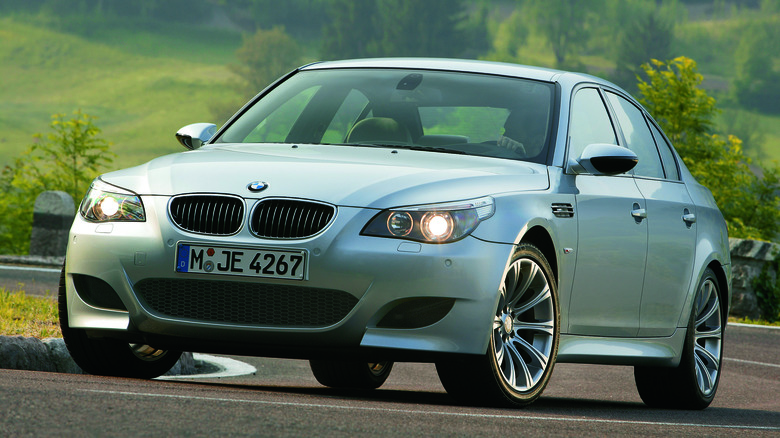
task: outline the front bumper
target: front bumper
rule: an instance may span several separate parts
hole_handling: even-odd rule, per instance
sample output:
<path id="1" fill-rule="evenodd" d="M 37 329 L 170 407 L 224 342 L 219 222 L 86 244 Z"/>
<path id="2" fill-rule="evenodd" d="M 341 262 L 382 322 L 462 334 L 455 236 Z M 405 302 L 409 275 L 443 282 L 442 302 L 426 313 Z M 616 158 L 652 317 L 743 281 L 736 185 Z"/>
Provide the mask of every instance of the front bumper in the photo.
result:
<path id="1" fill-rule="evenodd" d="M 66 284 L 70 327 L 86 329 L 93 336 L 106 336 L 168 348 L 240 354 L 272 355 L 303 358 L 321 356 L 323 351 L 353 352 L 389 349 L 407 352 L 412 360 L 419 351 L 422 360 L 423 353 L 483 354 L 486 350 L 497 303 L 499 284 L 513 249 L 512 245 L 490 243 L 471 237 L 445 245 L 422 244 L 393 239 L 360 236 L 360 231 L 377 211 L 340 206 L 336 219 L 323 233 L 311 238 L 291 241 L 260 239 L 252 235 L 245 226 L 237 235 L 225 237 L 203 236 L 182 231 L 170 223 L 166 214 L 168 197 L 144 196 L 147 218 L 144 223 L 90 223 L 77 216 L 71 229 L 66 266 Z M 239 283 L 251 286 L 259 284 L 285 287 L 326 289 L 349 294 L 357 303 L 336 323 L 317 327 L 226 323 L 171 316 L 155 311 L 138 294 L 138 284 L 149 279 L 170 281 Z M 201 245 L 299 249 L 307 252 L 309 263 L 306 280 L 284 280 L 175 272 L 176 247 L 180 241 Z M 383 317 L 401 304 L 417 298 L 429 298 L 452 304 L 443 317 L 428 325 L 411 328 L 399 328 L 380 323 Z M 112 310 L 89 304 L 77 290 L 74 275 L 92 276 L 105 281 L 116 293 L 126 310 Z"/>

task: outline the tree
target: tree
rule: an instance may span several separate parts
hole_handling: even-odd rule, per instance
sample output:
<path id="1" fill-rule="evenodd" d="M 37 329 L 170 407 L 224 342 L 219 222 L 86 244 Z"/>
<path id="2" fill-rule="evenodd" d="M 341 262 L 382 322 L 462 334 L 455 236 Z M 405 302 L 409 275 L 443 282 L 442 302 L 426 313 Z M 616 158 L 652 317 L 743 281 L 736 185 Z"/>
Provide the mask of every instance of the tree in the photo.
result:
<path id="1" fill-rule="evenodd" d="M 777 29 L 779 23 L 775 19 L 773 23 L 755 24 L 747 27 L 743 33 L 737 50 L 735 54 L 736 72 L 734 83 L 734 90 L 737 101 L 746 107 L 768 113 L 780 113 L 780 57 L 777 52 L 777 42 L 780 35 Z"/>
<path id="2" fill-rule="evenodd" d="M 462 56 L 483 50 L 486 44 L 485 11 L 484 5 L 480 4 L 473 10 L 468 9 L 464 0 L 429 0 L 422 2 L 415 0 L 334 0 L 330 12 L 331 24 L 324 27 L 323 34 L 322 56 L 326 59 L 334 59 L 388 56 L 424 56 L 447 57 Z"/>
<path id="3" fill-rule="evenodd" d="M 230 66 L 232 70 L 242 81 L 238 87 L 244 97 L 251 97 L 283 75 L 300 66 L 302 59 L 302 50 L 295 40 L 286 34 L 283 27 L 275 27 L 269 30 L 259 29 L 254 35 L 244 38 L 243 45 L 235 52 L 239 64 Z"/>
<path id="4" fill-rule="evenodd" d="M 368 47 L 379 38 L 379 31 L 370 18 L 376 15 L 376 3 L 372 1 L 358 0 L 333 0 L 329 13 L 329 24 L 323 28 L 321 55 L 323 59 L 330 60 L 336 59 L 361 58 L 373 56 Z"/>
<path id="5" fill-rule="evenodd" d="M 587 44 L 589 35 L 588 28 L 596 15 L 593 11 L 601 6 L 601 2 L 596 0 L 587 1 L 575 0 L 530 0 L 530 12 L 538 32 L 544 36 L 551 45 L 555 58 L 555 67 L 567 69 L 571 67 L 577 67 L 575 62 L 571 57 Z"/>
<path id="6" fill-rule="evenodd" d="M 653 59 L 668 59 L 671 53 L 672 34 L 674 22 L 664 15 L 654 2 L 640 1 L 623 1 L 615 5 L 616 9 L 624 9 L 623 13 L 619 14 L 619 20 L 613 25 L 615 29 L 619 29 L 616 56 L 615 82 L 628 90 L 636 91 L 636 76 L 641 73 L 639 66 Z"/>
<path id="7" fill-rule="evenodd" d="M 507 18 L 494 27 L 492 38 L 492 50 L 485 58 L 494 61 L 513 62 L 518 62 L 518 52 L 526 41 L 529 31 L 524 12 L 520 9 L 515 9 Z"/>
<path id="8" fill-rule="evenodd" d="M 753 173 L 748 166 L 751 160 L 743 154 L 740 140 L 732 135 L 724 136 L 711 133 L 712 121 L 717 111 L 715 100 L 699 87 L 703 79 L 692 59 L 679 57 L 667 62 L 655 61 L 641 66 L 649 81 L 640 79 L 638 86 L 641 94 L 640 101 L 657 121 L 673 143 L 692 175 L 702 184 L 710 189 L 728 224 L 731 237 L 753 238 L 772 241 L 780 231 L 780 184 L 778 176 L 780 172 L 777 166 L 763 169 L 764 177 L 760 178 Z"/>
<path id="9" fill-rule="evenodd" d="M 29 245 L 34 201 L 40 193 L 46 190 L 60 190 L 66 192 L 78 203 L 86 192 L 92 180 L 108 165 L 113 161 L 114 154 L 109 150 L 110 144 L 98 136 L 101 131 L 94 123 L 95 118 L 77 109 L 70 120 L 63 114 L 52 115 L 51 131 L 48 135 L 38 134 L 33 135 L 35 141 L 21 157 L 15 159 L 14 163 L 3 170 L 0 176 L 0 189 L 4 195 L 0 198 L 0 216 L 3 220 L 0 224 L 0 252 L 14 254 L 26 253 Z"/>
<path id="10" fill-rule="evenodd" d="M 458 23 L 464 10 L 464 0 L 428 0 L 421 2 L 414 0 L 377 0 L 377 13 L 374 17 L 374 23 L 381 32 L 376 44 L 375 54 L 381 56 L 427 56 L 450 57 L 459 55 L 465 43 L 463 36 L 458 30 Z"/>
<path id="11" fill-rule="evenodd" d="M 229 66 L 238 80 L 232 84 L 238 96 L 221 101 L 216 101 L 211 104 L 210 111 L 217 122 L 221 123 L 225 121 L 250 98 L 258 93 L 277 79 L 301 65 L 303 61 L 303 53 L 301 48 L 295 40 L 286 34 L 283 27 L 275 27 L 269 30 L 260 29 L 250 36 L 244 36 L 242 45 L 236 52 L 237 63 Z"/>

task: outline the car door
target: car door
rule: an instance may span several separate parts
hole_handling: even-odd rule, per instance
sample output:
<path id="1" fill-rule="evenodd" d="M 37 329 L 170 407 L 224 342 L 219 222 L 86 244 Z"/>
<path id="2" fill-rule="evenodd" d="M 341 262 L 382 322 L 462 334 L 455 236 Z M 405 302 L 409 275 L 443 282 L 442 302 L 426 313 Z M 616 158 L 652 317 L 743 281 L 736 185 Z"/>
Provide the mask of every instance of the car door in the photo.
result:
<path id="1" fill-rule="evenodd" d="M 638 337 L 669 336 L 675 331 L 681 313 L 692 274 L 696 237 L 695 208 L 685 186 L 679 179 L 679 174 L 673 153 L 656 126 L 645 117 L 641 109 L 620 95 L 607 91 L 606 95 L 618 122 L 628 148 L 635 152 L 640 160 L 634 171 L 635 182 L 646 201 L 648 236 L 647 260 L 640 309 L 640 324 Z"/>
<path id="2" fill-rule="evenodd" d="M 572 334 L 600 336 L 636 336 L 639 328 L 639 315 L 647 248 L 647 223 L 642 216 L 646 204 L 631 175 L 608 176 L 579 174 L 575 176 L 576 194 L 576 216 L 578 220 L 578 242 L 576 250 L 576 264 L 570 300 L 568 332 Z M 572 101 L 569 129 L 569 160 L 575 160 L 588 144 L 599 143 L 618 144 L 616 132 L 598 88 L 581 88 L 576 93 Z"/>

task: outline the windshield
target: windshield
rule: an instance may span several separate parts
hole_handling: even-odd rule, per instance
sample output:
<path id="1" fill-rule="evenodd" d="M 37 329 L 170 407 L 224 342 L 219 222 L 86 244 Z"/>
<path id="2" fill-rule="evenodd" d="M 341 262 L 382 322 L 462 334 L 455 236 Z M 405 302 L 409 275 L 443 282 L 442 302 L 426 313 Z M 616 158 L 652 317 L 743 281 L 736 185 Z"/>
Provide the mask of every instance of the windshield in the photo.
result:
<path id="1" fill-rule="evenodd" d="M 435 152 L 456 153 L 524 160 L 542 163 L 546 161 L 552 111 L 553 85 L 549 83 L 488 75 L 420 70 L 388 69 L 331 69 L 299 72 L 266 94 L 228 127 L 214 143 L 300 143 L 405 148 Z"/>

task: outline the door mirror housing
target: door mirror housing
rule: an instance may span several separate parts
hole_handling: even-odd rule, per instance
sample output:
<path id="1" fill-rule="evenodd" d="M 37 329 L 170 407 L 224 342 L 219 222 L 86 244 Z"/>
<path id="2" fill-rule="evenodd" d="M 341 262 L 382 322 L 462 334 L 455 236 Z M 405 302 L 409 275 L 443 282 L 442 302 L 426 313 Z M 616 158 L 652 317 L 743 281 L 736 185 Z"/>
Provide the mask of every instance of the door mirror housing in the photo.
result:
<path id="1" fill-rule="evenodd" d="M 216 132 L 216 125 L 211 123 L 195 123 L 182 127 L 175 135 L 177 140 L 186 148 L 190 150 L 198 149 L 212 138 Z"/>
<path id="2" fill-rule="evenodd" d="M 588 145 L 576 161 L 576 163 L 572 163 L 571 168 L 576 174 L 587 173 L 598 175 L 616 175 L 628 172 L 634 168 L 638 162 L 638 157 L 634 152 L 624 147 L 612 144 L 604 144 L 598 143 Z"/>

